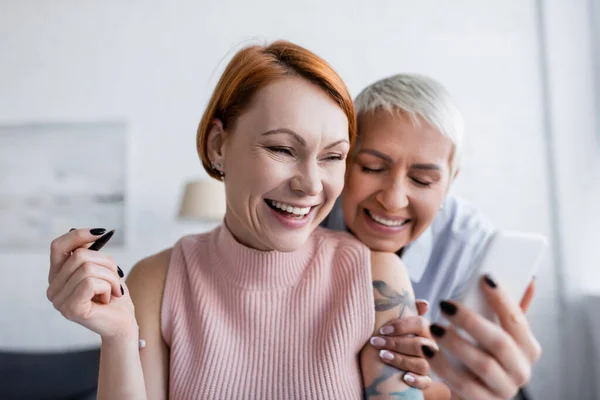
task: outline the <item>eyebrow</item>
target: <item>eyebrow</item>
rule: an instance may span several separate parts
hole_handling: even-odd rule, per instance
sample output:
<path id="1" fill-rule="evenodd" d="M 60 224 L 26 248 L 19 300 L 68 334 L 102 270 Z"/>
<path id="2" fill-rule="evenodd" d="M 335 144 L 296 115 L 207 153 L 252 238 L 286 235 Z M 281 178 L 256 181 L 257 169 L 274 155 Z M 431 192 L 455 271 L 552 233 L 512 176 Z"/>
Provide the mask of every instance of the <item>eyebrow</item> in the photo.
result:
<path id="1" fill-rule="evenodd" d="M 443 169 L 439 166 L 439 165 L 431 163 L 425 163 L 423 164 L 413 164 L 409 167 L 412 169 L 430 170 L 434 170 L 438 171 Z"/>
<path id="2" fill-rule="evenodd" d="M 431 163 L 418 163 L 410 165 L 410 169 L 431 170 L 439 171 L 443 168 L 437 164 Z M 391 164 L 393 161 L 391 157 L 385 154 L 373 149 L 361 149 L 358 153 L 366 153 L 382 159 L 383 160 Z"/>
<path id="3" fill-rule="evenodd" d="M 270 130 L 261 134 L 261 136 L 267 136 L 277 134 L 285 134 L 289 135 L 302 146 L 306 146 L 306 142 L 305 139 L 295 132 L 289 129 L 283 128 L 278 128 L 276 129 Z M 326 146 L 325 149 L 330 148 L 335 146 L 341 143 L 349 143 L 348 139 L 341 139 Z"/>
<path id="4" fill-rule="evenodd" d="M 359 155 L 361 153 L 365 153 L 370 154 L 376 157 L 380 158 L 389 163 L 392 163 L 392 158 L 385 154 L 373 149 L 362 149 L 359 151 Z"/>

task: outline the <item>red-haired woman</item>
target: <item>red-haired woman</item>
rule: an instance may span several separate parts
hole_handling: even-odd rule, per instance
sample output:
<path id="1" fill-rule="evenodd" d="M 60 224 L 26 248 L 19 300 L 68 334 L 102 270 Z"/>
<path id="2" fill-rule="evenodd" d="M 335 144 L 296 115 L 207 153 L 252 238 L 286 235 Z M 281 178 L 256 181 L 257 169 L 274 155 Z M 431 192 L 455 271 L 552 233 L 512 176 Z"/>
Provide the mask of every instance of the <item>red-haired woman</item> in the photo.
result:
<path id="1" fill-rule="evenodd" d="M 132 270 L 125 284 L 120 281 L 121 271 L 107 255 L 86 249 L 104 230 L 77 229 L 56 239 L 52 245 L 48 297 L 66 317 L 102 335 L 102 342 L 98 397 L 110 399 L 165 398 L 248 399 L 325 399 L 396 398 L 402 392 L 405 399 L 423 398 L 421 392 L 407 386 L 395 375 L 402 373 L 382 363 L 376 349 L 365 345 L 375 330 L 391 319 L 415 313 L 411 286 L 402 263 L 394 254 L 373 253 L 351 235 L 318 228 L 320 222 L 326 217 L 343 188 L 346 160 L 357 133 L 353 102 L 341 78 L 325 61 L 309 51 L 292 43 L 279 41 L 268 46 L 245 47 L 234 56 L 216 86 L 198 128 L 197 149 L 207 174 L 225 182 L 227 206 L 223 224 L 211 232 L 184 237 L 169 249 L 142 260 Z M 145 339 L 146 347 L 138 351 L 139 338 Z"/>

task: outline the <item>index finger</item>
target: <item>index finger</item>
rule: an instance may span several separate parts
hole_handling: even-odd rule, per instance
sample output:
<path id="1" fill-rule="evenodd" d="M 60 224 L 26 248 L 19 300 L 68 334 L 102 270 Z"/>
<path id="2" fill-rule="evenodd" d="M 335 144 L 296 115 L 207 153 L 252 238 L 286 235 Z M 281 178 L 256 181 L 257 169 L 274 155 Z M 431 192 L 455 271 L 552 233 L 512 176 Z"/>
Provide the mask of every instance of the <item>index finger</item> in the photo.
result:
<path id="1" fill-rule="evenodd" d="M 82 247 L 98 239 L 99 236 L 103 235 L 107 230 L 103 228 L 94 228 L 92 229 L 80 229 L 72 230 L 65 234 L 53 240 L 50 247 L 50 267 L 48 279 L 49 283 L 51 282 L 58 272 L 60 268 L 75 249 Z"/>
<path id="2" fill-rule="evenodd" d="M 411 335 L 415 335 L 423 337 L 430 337 L 429 330 L 429 324 L 425 318 L 417 316 L 409 316 L 393 320 L 384 325 L 380 330 L 380 335 L 394 336 Z"/>
<path id="3" fill-rule="evenodd" d="M 490 277 L 486 275 L 482 280 L 482 285 L 483 291 L 488 303 L 497 315 L 501 326 L 516 342 L 526 355 L 530 361 L 537 361 L 541 352 L 541 347 L 531 331 L 528 321 L 519 305 L 511 300 L 507 292 Z"/>

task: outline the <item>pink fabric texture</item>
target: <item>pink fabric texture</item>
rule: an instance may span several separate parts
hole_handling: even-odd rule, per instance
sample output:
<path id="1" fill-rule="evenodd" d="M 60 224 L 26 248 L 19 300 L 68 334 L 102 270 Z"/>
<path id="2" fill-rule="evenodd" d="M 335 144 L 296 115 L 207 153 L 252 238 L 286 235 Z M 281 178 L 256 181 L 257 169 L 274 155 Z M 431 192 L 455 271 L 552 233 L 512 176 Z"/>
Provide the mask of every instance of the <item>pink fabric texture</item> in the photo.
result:
<path id="1" fill-rule="evenodd" d="M 174 246 L 166 280 L 161 316 L 162 336 L 170 348 L 170 399 L 362 399 L 362 385 L 358 356 L 361 349 L 371 336 L 375 317 L 371 277 L 369 250 L 349 234 L 318 228 L 303 248 L 294 252 L 260 251 L 248 248 L 238 243 L 223 224 L 209 233 L 184 237 Z"/>

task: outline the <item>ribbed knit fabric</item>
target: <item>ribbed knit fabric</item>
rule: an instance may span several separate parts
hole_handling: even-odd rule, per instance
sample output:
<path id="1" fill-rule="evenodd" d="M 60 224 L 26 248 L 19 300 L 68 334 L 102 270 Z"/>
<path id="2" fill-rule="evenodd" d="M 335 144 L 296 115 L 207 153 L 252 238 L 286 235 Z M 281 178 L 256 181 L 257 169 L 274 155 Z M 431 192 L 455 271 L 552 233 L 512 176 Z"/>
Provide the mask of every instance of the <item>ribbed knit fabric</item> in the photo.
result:
<path id="1" fill-rule="evenodd" d="M 174 246 L 165 286 L 161 317 L 162 334 L 170 349 L 170 399 L 362 399 L 362 385 L 358 354 L 371 335 L 375 318 L 368 249 L 350 235 L 318 228 L 303 248 L 294 252 L 264 252 L 248 248 L 238 243 L 224 225 L 209 233 L 184 237 Z"/>

